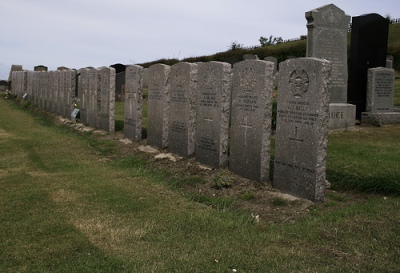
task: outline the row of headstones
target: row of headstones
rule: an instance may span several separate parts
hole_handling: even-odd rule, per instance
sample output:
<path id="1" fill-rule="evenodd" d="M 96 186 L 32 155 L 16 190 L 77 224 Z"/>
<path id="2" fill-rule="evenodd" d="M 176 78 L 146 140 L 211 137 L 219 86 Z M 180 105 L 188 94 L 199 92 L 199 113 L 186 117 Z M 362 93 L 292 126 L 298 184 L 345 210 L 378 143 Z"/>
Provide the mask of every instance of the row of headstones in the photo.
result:
<path id="1" fill-rule="evenodd" d="M 35 105 L 48 111 L 53 112 L 66 118 L 71 119 L 72 115 L 76 115 L 77 111 L 74 111 L 76 106 L 76 70 L 58 70 L 56 71 L 24 71 L 12 72 L 12 87 L 11 91 L 14 96 L 28 100 Z M 115 124 L 115 72 L 114 68 L 102 67 L 98 69 L 82 69 L 83 73 L 87 72 L 91 77 L 92 81 L 81 82 L 86 77 L 80 77 L 78 84 L 78 93 L 83 93 L 82 89 L 86 90 L 91 98 L 91 103 L 87 111 L 89 118 L 86 123 L 92 127 L 111 132 L 114 132 Z M 86 113 L 85 109 L 80 106 L 81 115 L 86 119 Z M 85 103 L 85 99 L 80 103 Z"/>
<path id="2" fill-rule="evenodd" d="M 71 108 L 73 108 L 73 100 L 75 88 L 75 70 L 69 70 L 67 71 L 52 71 L 48 72 L 28 71 L 18 71 L 12 72 L 12 87 L 11 91 L 14 96 L 26 99 L 35 105 L 39 107 L 58 114 L 62 116 L 68 116 L 71 112 Z"/>
<path id="3" fill-rule="evenodd" d="M 200 63 L 196 64 L 183 62 L 170 66 L 159 64 L 149 67 L 148 84 L 148 111 L 147 144 L 161 149 L 168 148 L 170 152 L 183 156 L 194 156 L 197 162 L 216 168 L 228 165 L 230 170 L 244 177 L 258 181 L 267 181 L 270 175 L 270 149 L 271 125 L 274 79 L 274 63 L 260 60 L 247 60 L 234 64 L 233 69 L 230 64 L 219 62 Z M 275 153 L 274 186 L 286 192 L 315 201 L 323 201 L 324 195 L 328 121 L 328 106 L 329 102 L 328 85 L 331 66 L 329 61 L 312 58 L 291 59 L 280 64 L 279 91 Z M 125 137 L 135 140 L 141 140 L 142 124 L 142 89 L 143 67 L 133 65 L 126 68 L 125 95 L 125 110 L 124 131 Z"/>

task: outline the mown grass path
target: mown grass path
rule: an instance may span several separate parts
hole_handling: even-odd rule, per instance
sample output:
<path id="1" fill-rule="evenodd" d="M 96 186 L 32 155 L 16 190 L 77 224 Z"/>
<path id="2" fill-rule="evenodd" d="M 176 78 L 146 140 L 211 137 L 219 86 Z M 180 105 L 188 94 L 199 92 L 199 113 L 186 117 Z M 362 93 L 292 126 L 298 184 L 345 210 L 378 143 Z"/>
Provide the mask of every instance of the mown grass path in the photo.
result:
<path id="1" fill-rule="evenodd" d="M 363 200 L 352 206 L 337 206 L 330 210 L 331 204 L 347 201 L 332 194 L 330 203 L 313 208 L 306 217 L 296 223 L 262 225 L 257 223 L 247 214 L 229 210 L 218 211 L 191 201 L 162 185 L 162 173 L 154 173 L 145 169 L 141 164 L 134 164 L 130 167 L 107 160 L 77 134 L 51 124 L 45 119 L 32 115 L 20 109 L 11 102 L 0 98 L 0 272 L 234 272 L 293 272 L 395 272 L 400 270 L 400 198 L 395 196 L 363 195 Z"/>

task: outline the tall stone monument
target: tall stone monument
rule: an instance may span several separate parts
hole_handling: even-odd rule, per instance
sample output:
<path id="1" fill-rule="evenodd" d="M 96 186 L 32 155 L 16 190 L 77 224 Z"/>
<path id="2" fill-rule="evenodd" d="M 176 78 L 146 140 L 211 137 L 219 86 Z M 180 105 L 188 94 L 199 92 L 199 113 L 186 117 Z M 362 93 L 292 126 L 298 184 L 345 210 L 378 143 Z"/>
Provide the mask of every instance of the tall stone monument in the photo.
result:
<path id="1" fill-rule="evenodd" d="M 356 116 L 359 120 L 362 112 L 365 112 L 366 108 L 367 78 L 369 68 L 380 67 L 386 67 L 386 62 L 388 39 L 388 34 L 389 20 L 378 14 L 367 14 L 352 18 L 351 43 L 349 65 L 348 98 L 349 103 L 356 105 Z"/>
<path id="2" fill-rule="evenodd" d="M 330 60 L 332 67 L 331 78 L 329 84 L 329 93 L 330 97 L 329 112 L 329 129 L 341 129 L 355 126 L 355 105 L 347 104 L 347 81 L 348 77 L 347 66 L 347 36 L 350 20 L 350 16 L 333 4 L 329 4 L 305 13 L 307 21 L 308 34 L 307 39 L 307 57 L 312 57 Z"/>
<path id="3" fill-rule="evenodd" d="M 328 136 L 329 102 L 328 85 L 332 63 L 326 60 L 313 58 L 300 58 L 288 60 L 280 64 L 280 70 L 275 148 L 275 160 L 273 186 L 287 193 L 317 202 L 322 202 L 324 198 Z"/>
<path id="4" fill-rule="evenodd" d="M 228 133 L 230 109 L 231 85 L 231 66 L 229 63 L 217 62 L 211 62 L 198 64 L 198 82 L 197 105 L 196 128 L 196 150 L 195 157 L 198 162 L 216 168 L 226 166 L 227 162 L 228 148 Z"/>
<path id="5" fill-rule="evenodd" d="M 124 137 L 130 139 L 137 141 L 140 141 L 142 136 L 142 106 L 143 72 L 143 67 L 136 65 L 131 65 L 126 67 L 125 74 L 125 88 L 124 111 Z"/>
<path id="6" fill-rule="evenodd" d="M 270 153 L 270 142 L 271 130 L 273 90 L 274 86 L 274 63 L 260 60 L 249 60 L 234 64 L 233 68 L 232 91 L 231 125 L 230 144 L 230 153 L 229 166 L 230 170 L 244 177 L 258 181 L 267 181 L 269 177 Z"/>
<path id="7" fill-rule="evenodd" d="M 170 97 L 169 82 L 170 66 L 162 64 L 156 64 L 149 67 L 148 99 L 148 115 L 147 138 L 147 144 L 162 149 L 168 147 L 168 135 L 169 117 Z"/>
<path id="8" fill-rule="evenodd" d="M 171 66 L 170 79 L 170 103 L 169 126 L 169 150 L 173 153 L 183 156 L 189 156 L 194 154 L 195 150 L 195 137 L 196 115 L 197 76 L 198 70 L 197 64 L 182 62 Z"/>
<path id="9" fill-rule="evenodd" d="M 100 81 L 100 98 L 101 102 L 99 111 L 100 125 L 99 129 L 109 132 L 115 132 L 115 73 L 115 69 L 111 67 L 102 67 L 99 69 Z"/>

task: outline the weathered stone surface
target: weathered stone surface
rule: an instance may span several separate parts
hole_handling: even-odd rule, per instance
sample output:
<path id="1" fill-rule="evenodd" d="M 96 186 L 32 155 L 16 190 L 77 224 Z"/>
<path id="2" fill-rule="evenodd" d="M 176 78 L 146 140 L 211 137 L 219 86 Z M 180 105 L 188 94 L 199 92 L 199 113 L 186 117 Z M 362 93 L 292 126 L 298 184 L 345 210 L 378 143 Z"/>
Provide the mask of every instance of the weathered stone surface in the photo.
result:
<path id="1" fill-rule="evenodd" d="M 101 101 L 100 98 L 100 79 L 99 70 L 95 68 L 91 68 L 89 71 L 89 102 L 87 116 L 88 122 L 90 127 L 96 128 L 100 128 L 100 116 L 99 118 L 100 109 L 99 111 Z"/>
<path id="2" fill-rule="evenodd" d="M 78 94 L 80 101 L 80 122 L 83 124 L 88 125 L 89 123 L 88 118 L 89 98 L 89 69 L 83 68 L 80 71 L 78 90 Z"/>
<path id="3" fill-rule="evenodd" d="M 350 16 L 333 4 L 329 4 L 305 13 L 308 24 L 307 25 L 308 30 L 307 43 L 307 57 L 314 57 L 329 60 L 332 64 L 332 68 L 331 77 L 329 85 L 330 101 L 332 103 L 347 103 L 347 36 L 350 20 Z"/>
<path id="4" fill-rule="evenodd" d="M 58 71 L 54 71 L 53 76 L 53 86 L 52 84 L 53 90 L 53 99 L 54 99 L 52 107 L 52 112 L 57 113 L 59 113 L 58 105 L 59 97 L 59 84 L 60 72 Z"/>
<path id="5" fill-rule="evenodd" d="M 382 67 L 372 68 L 368 69 L 367 99 L 366 110 L 373 113 L 393 112 L 394 104 L 393 105 L 394 92 L 394 88 L 395 72 L 393 69 Z"/>
<path id="6" fill-rule="evenodd" d="M 330 62 L 325 60 L 313 58 L 300 58 L 286 61 L 280 64 L 280 72 L 277 117 L 277 123 L 275 147 L 274 186 L 284 192 L 318 202 L 324 201 L 324 192 L 326 172 L 326 165 L 328 134 L 328 108 L 329 102 L 328 85 L 331 68 Z"/>
<path id="7" fill-rule="evenodd" d="M 352 128 L 355 126 L 355 122 L 356 106 L 351 104 L 343 103 L 330 103 L 329 106 L 329 122 L 328 127 L 330 130 L 343 129 L 347 129 Z"/>
<path id="8" fill-rule="evenodd" d="M 230 149 L 229 168 L 234 172 L 244 177 L 258 181 L 267 181 L 269 177 L 270 151 L 271 122 L 272 116 L 272 96 L 274 85 L 274 63 L 260 60 L 250 60 L 237 63 L 233 66 L 232 93 L 231 126 L 230 143 Z"/>
<path id="9" fill-rule="evenodd" d="M 228 145 L 228 132 L 230 108 L 231 86 L 231 65 L 227 63 L 217 62 L 210 62 L 208 63 L 200 63 L 198 66 L 198 82 L 197 105 L 196 128 L 196 150 L 195 157 L 198 162 L 216 168 L 227 165 Z"/>
<path id="10" fill-rule="evenodd" d="M 99 129 L 109 132 L 115 132 L 115 73 L 115 69 L 111 67 L 99 67 L 100 82 L 99 80 L 100 86 L 100 107 L 99 111 L 100 125 Z"/>
<path id="11" fill-rule="evenodd" d="M 364 112 L 362 113 L 361 122 L 363 124 L 367 124 L 376 126 L 380 126 L 392 124 L 396 124 L 400 123 L 400 112 L 388 112 L 380 113 Z"/>
<path id="12" fill-rule="evenodd" d="M 168 135 L 169 117 L 170 97 L 169 82 L 170 66 L 162 64 L 156 64 L 149 67 L 148 98 L 148 115 L 147 138 L 147 144 L 162 149 L 168 147 Z"/>
<path id="13" fill-rule="evenodd" d="M 264 60 L 267 61 L 272 62 L 274 65 L 274 76 L 277 72 L 277 67 L 278 63 L 277 58 L 272 56 L 267 56 L 269 57 L 265 57 Z"/>
<path id="14" fill-rule="evenodd" d="M 171 96 L 170 101 L 169 140 L 169 150 L 173 153 L 183 156 L 189 156 L 194 154 L 195 150 L 195 137 L 196 115 L 197 76 L 198 69 L 196 64 L 182 62 L 171 66 L 170 79 L 170 90 Z"/>
<path id="15" fill-rule="evenodd" d="M 143 67 L 136 65 L 126 66 L 125 75 L 125 85 L 124 116 L 124 137 L 136 141 L 140 141 L 142 136 L 142 109 L 143 71 Z"/>

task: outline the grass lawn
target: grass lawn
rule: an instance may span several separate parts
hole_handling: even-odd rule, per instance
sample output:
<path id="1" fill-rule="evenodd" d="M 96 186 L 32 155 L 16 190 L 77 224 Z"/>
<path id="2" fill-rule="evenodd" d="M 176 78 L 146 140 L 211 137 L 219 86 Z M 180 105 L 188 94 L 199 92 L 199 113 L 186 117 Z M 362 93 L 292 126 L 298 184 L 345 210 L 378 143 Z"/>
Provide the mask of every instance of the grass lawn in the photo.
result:
<path id="1" fill-rule="evenodd" d="M 114 142 L 96 139 L 94 135 L 77 133 L 68 128 L 54 124 L 43 115 L 31 113 L 0 96 L 0 272 L 235 272 L 336 272 L 398 272 L 400 268 L 400 172 L 399 168 L 400 126 L 394 126 L 333 133 L 329 137 L 328 178 L 334 190 L 329 192 L 326 203 L 311 207 L 307 213 L 297 221 L 280 223 L 259 222 L 243 211 L 235 209 L 213 209 L 189 198 L 165 185 L 168 174 L 160 169 L 150 167 L 139 154 L 124 160 L 118 160 L 109 155 L 118 147 Z"/>

